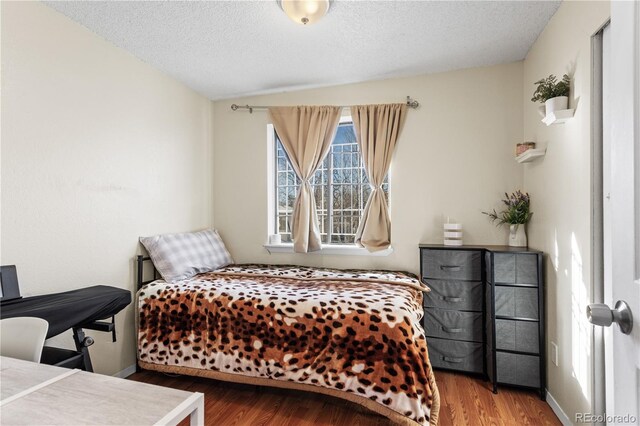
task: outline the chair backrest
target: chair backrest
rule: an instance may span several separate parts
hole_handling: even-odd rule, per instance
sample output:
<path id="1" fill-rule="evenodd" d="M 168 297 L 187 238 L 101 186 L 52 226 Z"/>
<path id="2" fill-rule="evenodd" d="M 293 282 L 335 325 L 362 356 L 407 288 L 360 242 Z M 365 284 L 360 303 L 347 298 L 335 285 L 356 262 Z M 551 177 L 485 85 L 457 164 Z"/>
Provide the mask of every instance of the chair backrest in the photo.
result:
<path id="1" fill-rule="evenodd" d="M 0 355 L 39 363 L 47 333 L 49 324 L 46 320 L 34 317 L 16 317 L 0 320 Z"/>
<path id="2" fill-rule="evenodd" d="M 0 268 L 0 300 L 2 302 L 21 298 L 20 293 L 17 275 L 16 265 L 2 265 Z"/>

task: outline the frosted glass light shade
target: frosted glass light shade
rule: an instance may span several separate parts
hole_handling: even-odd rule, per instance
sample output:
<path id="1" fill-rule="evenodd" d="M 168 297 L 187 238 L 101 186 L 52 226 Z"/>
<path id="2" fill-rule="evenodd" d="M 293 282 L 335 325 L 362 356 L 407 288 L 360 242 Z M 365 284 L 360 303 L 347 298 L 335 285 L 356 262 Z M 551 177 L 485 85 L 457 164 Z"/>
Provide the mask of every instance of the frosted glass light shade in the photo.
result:
<path id="1" fill-rule="evenodd" d="M 279 0 L 278 2 L 280 6 L 289 18 L 295 22 L 303 25 L 312 24 L 316 22 L 324 16 L 328 12 L 330 5 L 330 0 Z"/>

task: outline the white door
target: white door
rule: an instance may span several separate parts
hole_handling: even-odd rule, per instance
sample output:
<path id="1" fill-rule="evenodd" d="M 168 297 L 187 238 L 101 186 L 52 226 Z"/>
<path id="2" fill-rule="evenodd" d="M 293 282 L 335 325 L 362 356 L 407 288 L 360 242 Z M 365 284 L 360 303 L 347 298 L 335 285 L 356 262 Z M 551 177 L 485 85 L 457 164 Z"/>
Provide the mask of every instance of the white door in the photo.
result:
<path id="1" fill-rule="evenodd" d="M 612 1 L 611 6 L 611 23 L 604 33 L 603 42 L 604 59 L 603 64 L 604 110 L 603 133 L 603 180 L 604 198 L 603 202 L 604 270 L 604 301 L 606 305 L 591 305 L 588 310 L 591 321 L 598 325 L 617 324 L 604 329 L 605 361 L 606 422 L 611 425 L 638 424 L 640 419 L 640 172 L 640 2 Z"/>

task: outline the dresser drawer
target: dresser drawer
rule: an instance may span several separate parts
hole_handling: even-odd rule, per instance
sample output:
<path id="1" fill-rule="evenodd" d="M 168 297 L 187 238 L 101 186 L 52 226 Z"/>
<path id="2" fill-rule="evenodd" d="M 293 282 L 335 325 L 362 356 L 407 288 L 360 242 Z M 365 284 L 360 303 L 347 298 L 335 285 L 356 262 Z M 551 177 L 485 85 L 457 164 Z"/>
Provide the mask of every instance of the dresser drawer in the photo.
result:
<path id="1" fill-rule="evenodd" d="M 481 260 L 482 256 L 482 251 L 456 250 L 435 250 L 423 249 L 421 252 L 422 274 L 424 278 L 451 280 L 461 280 L 480 281 L 482 277 L 482 264 Z"/>
<path id="2" fill-rule="evenodd" d="M 461 371 L 480 373 L 484 373 L 483 362 L 483 349 L 481 343 L 458 341 L 434 338 L 427 338 L 427 344 L 431 363 L 434 368 L 443 368 Z"/>
<path id="3" fill-rule="evenodd" d="M 496 348 L 499 349 L 533 353 L 539 354 L 539 322 L 508 320 L 503 320 L 499 319 L 495 321 L 496 331 Z"/>
<path id="4" fill-rule="evenodd" d="M 515 354 L 497 351 L 496 355 L 497 367 L 497 380 L 499 383 L 510 384 L 533 387 L 540 387 L 540 360 L 538 356 Z"/>
<path id="5" fill-rule="evenodd" d="M 423 281 L 431 290 L 429 293 L 425 294 L 423 300 L 424 306 L 429 307 L 481 312 L 483 308 L 483 282 L 479 281 L 454 281 L 430 279 L 423 279 Z"/>
<path id="6" fill-rule="evenodd" d="M 513 318 L 519 318 L 539 320 L 538 309 L 538 288 L 502 286 L 495 286 L 495 315 Z"/>
<path id="7" fill-rule="evenodd" d="M 435 309 L 425 309 L 424 326 L 427 337 L 435 337 L 456 340 L 483 342 L 482 313 L 457 311 L 453 310 Z"/>
<path id="8" fill-rule="evenodd" d="M 525 284 L 538 285 L 538 269 L 537 260 L 538 258 L 536 254 L 495 253 L 493 256 L 493 276 L 496 283 L 519 284 Z M 488 276 L 491 281 L 491 275 L 488 275 Z"/>

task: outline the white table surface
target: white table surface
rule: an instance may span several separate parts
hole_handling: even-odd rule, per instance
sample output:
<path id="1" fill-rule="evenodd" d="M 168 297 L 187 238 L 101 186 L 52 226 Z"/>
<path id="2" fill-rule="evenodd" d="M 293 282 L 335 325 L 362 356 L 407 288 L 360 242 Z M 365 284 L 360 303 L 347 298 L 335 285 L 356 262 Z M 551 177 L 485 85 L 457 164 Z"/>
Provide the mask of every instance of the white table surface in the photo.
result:
<path id="1" fill-rule="evenodd" d="M 0 357 L 0 424 L 5 425 L 32 425 L 36 424 L 63 425 L 175 425 L 189 415 L 192 426 L 204 424 L 204 395 L 97 374 L 29 362 L 6 357 Z"/>

